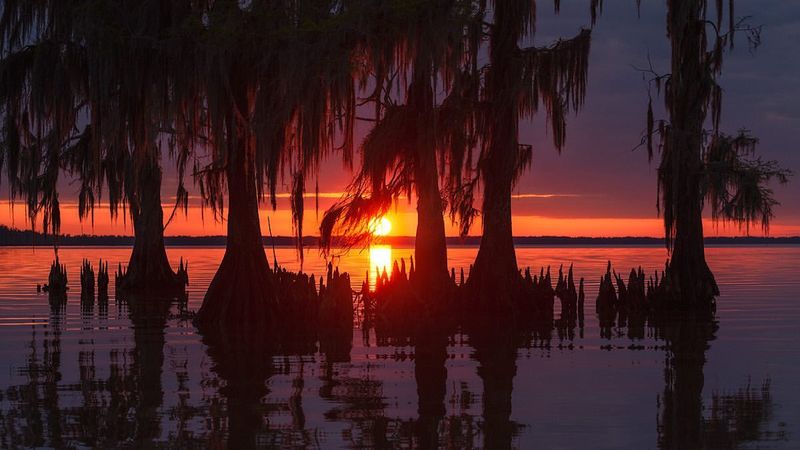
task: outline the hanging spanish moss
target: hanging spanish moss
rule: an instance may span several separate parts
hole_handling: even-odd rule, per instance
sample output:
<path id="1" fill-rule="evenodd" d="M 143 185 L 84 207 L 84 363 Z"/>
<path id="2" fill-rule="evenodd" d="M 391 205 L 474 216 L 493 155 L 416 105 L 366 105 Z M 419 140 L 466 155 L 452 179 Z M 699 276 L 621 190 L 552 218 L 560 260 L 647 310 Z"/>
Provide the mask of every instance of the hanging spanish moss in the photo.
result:
<path id="1" fill-rule="evenodd" d="M 643 141 L 652 159 L 654 150 L 654 137 L 658 137 L 661 158 L 658 170 L 659 210 L 663 216 L 667 246 L 671 253 L 669 296 L 686 306 L 698 305 L 704 309 L 720 292 L 705 258 L 702 220 L 704 201 L 711 205 L 711 216 L 714 221 L 731 222 L 749 231 L 751 224 L 760 223 L 766 233 L 776 203 L 768 184 L 772 179 L 785 184 L 790 173 L 771 161 L 765 162 L 754 156 L 757 140 L 744 131 L 733 137 L 720 132 L 722 105 L 722 89 L 717 82 L 725 51 L 732 49 L 736 32 L 745 33 L 752 47 L 760 45 L 760 28 L 735 19 L 733 0 L 725 8 L 722 1 L 716 1 L 716 19 L 709 21 L 709 6 L 707 0 L 668 1 L 667 29 L 672 51 L 671 73 L 666 75 L 654 74 L 651 82 L 659 93 L 663 90 L 665 105 L 669 119 L 655 121 L 651 99 L 647 112 L 647 130 Z M 729 20 L 725 30 L 723 23 L 726 16 Z M 705 127 L 710 121 L 710 130 Z"/>
<path id="2" fill-rule="evenodd" d="M 160 164 L 161 147 L 172 147 L 175 139 L 167 133 L 172 127 L 167 72 L 169 57 L 165 40 L 166 30 L 186 19 L 185 8 L 189 2 L 149 2 L 136 8 L 126 8 L 126 2 L 109 0 L 88 7 L 82 2 L 5 2 L 0 22 L 0 38 L 4 56 L 0 68 L 3 85 L 0 95 L 0 112 L 4 120 L 2 166 L 4 162 L 12 199 L 24 196 L 31 225 L 41 216 L 44 231 L 58 235 L 61 221 L 57 187 L 61 173 L 66 172 L 79 182 L 78 209 L 80 220 L 93 220 L 94 209 L 105 194 L 113 219 L 128 204 L 136 238 L 128 269 L 129 277 L 119 288 L 130 290 L 170 290 L 177 284 L 163 248 Z M 179 189 L 176 203 L 185 205 L 186 192 Z"/>
<path id="3" fill-rule="evenodd" d="M 531 117 L 544 107 L 556 149 L 561 151 L 565 144 L 567 114 L 577 111 L 582 105 L 586 91 L 591 33 L 585 29 L 572 39 L 561 40 L 550 46 L 519 48 L 520 39 L 535 36 L 536 2 L 522 0 L 494 2 L 492 25 L 488 33 L 490 63 L 486 71 L 484 87 L 481 94 L 483 106 L 478 123 L 478 134 L 482 142 L 477 163 L 480 180 L 483 184 L 483 206 L 481 212 L 483 231 L 480 249 L 468 282 L 472 287 L 471 292 L 477 300 L 496 305 L 499 311 L 512 311 L 520 305 L 521 299 L 517 299 L 521 280 L 519 276 L 512 236 L 511 217 L 511 194 L 514 183 L 529 168 L 532 161 L 532 147 L 518 142 L 519 119 Z M 457 202 L 459 212 L 469 217 L 472 189 L 466 189 L 467 196 Z M 596 14 L 597 2 L 592 2 L 593 21 Z"/>
<path id="4" fill-rule="evenodd" d="M 463 94 L 459 81 L 470 63 L 467 59 L 464 28 L 475 21 L 472 1 L 429 0 L 410 8 L 395 4 L 377 2 L 366 9 L 364 14 L 376 15 L 376 20 L 392 22 L 367 34 L 368 62 L 376 87 L 363 103 L 372 102 L 375 107 L 375 123 L 360 146 L 362 166 L 344 198 L 326 212 L 321 228 L 323 250 L 329 251 L 336 231 L 337 242 L 348 248 L 368 245 L 373 237 L 369 229 L 371 222 L 387 213 L 393 204 L 414 194 L 417 202 L 417 224 L 415 248 L 419 272 L 417 282 L 428 290 L 436 286 L 444 288 L 447 283 L 447 256 L 445 238 L 444 207 L 439 181 L 448 178 L 461 180 L 463 162 L 448 165 L 448 161 L 458 161 L 467 151 L 468 142 L 469 104 L 455 102 L 453 98 Z M 443 101 L 437 101 L 437 87 L 440 82 L 448 92 Z M 393 93 L 393 87 L 405 97 L 405 102 L 398 104 Z"/>
<path id="5" fill-rule="evenodd" d="M 193 173 L 205 205 L 210 207 L 216 218 L 222 218 L 226 193 L 228 237 L 225 255 L 198 314 L 198 325 L 226 329 L 253 319 L 265 326 L 279 321 L 276 317 L 263 322 L 264 315 L 278 312 L 275 288 L 262 244 L 258 202 L 268 198 L 275 209 L 278 182 L 286 171 L 291 177 L 291 203 L 299 253 L 302 259 L 303 199 L 306 178 L 316 172 L 322 159 L 334 150 L 341 150 L 345 162 L 351 160 L 354 87 L 351 72 L 351 56 L 358 43 L 357 38 L 337 21 L 346 11 L 322 1 L 292 5 L 258 0 L 242 6 L 238 1 L 220 1 L 193 7 L 191 26 L 181 31 L 182 50 L 177 53 L 172 95 L 176 106 L 178 147 L 193 155 L 208 153 L 208 160 L 195 159 Z M 213 314 L 222 310 L 226 313 L 220 316 Z"/>

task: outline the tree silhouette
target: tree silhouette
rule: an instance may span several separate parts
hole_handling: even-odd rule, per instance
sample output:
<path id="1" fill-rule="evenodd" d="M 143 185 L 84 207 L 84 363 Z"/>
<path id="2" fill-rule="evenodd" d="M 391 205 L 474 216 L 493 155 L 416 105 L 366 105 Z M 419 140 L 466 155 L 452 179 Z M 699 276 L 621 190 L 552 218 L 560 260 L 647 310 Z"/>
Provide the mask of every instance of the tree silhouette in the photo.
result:
<path id="1" fill-rule="evenodd" d="M 723 22 L 726 12 L 722 2 L 716 2 L 716 21 L 707 19 L 709 7 L 707 0 L 668 1 L 667 30 L 671 46 L 671 74 L 655 75 L 651 81 L 659 91 L 664 87 L 664 100 L 669 119 L 655 122 L 651 100 L 647 115 L 647 130 L 644 141 L 651 159 L 654 149 L 653 136 L 660 138 L 661 159 L 658 170 L 659 208 L 663 216 L 667 245 L 671 252 L 671 262 L 667 274 L 670 279 L 670 296 L 683 305 L 708 305 L 719 292 L 715 279 L 707 264 L 704 251 L 702 215 L 705 200 L 712 206 L 712 219 L 732 222 L 749 227 L 751 223 L 761 223 L 766 232 L 776 203 L 767 184 L 773 178 L 784 184 L 791 173 L 782 169 L 773 161 L 765 162 L 753 156 L 757 140 L 743 130 L 733 137 L 720 132 L 722 90 L 716 80 L 722 69 L 723 56 L 726 50 L 733 47 L 735 32 L 746 32 L 751 45 L 760 43 L 760 30 L 734 19 L 734 1 L 729 2 L 727 31 L 723 31 Z M 711 130 L 707 131 L 705 126 L 710 112 Z"/>
<path id="2" fill-rule="evenodd" d="M 350 58 L 355 39 L 338 20 L 346 13 L 336 2 L 320 1 L 287 4 L 263 1 L 242 2 L 226 0 L 196 6 L 191 24 L 180 31 L 182 51 L 176 64 L 182 68 L 174 74 L 174 100 L 178 106 L 177 125 L 180 147 L 193 154 L 206 150 L 211 162 L 196 167 L 195 174 L 204 201 L 218 217 L 222 212 L 226 191 L 228 196 L 227 226 L 228 236 L 225 254 L 198 313 L 197 324 L 206 329 L 223 329 L 239 327 L 239 331 L 272 329 L 276 324 L 277 294 L 262 243 L 258 202 L 269 194 L 275 208 L 277 184 L 284 169 L 291 174 L 293 216 L 298 237 L 302 235 L 303 203 L 306 175 L 316 170 L 322 157 L 335 148 L 335 130 L 343 130 L 344 160 L 350 159 L 353 92 Z"/>
<path id="3" fill-rule="evenodd" d="M 413 2 L 376 2 L 364 11 L 370 22 L 381 25 L 366 31 L 366 45 L 370 71 L 365 78 L 376 85 L 364 102 L 371 102 L 375 108 L 375 124 L 361 144 L 362 167 L 344 199 L 327 211 L 321 225 L 322 246 L 329 250 L 334 231 L 339 231 L 347 246 L 367 243 L 371 238 L 370 222 L 388 211 L 402 196 L 415 194 L 417 203 L 417 226 L 415 244 L 418 285 L 431 289 L 445 285 L 448 280 L 443 200 L 439 182 L 447 176 L 461 179 L 462 164 L 449 164 L 465 152 L 469 144 L 467 120 L 468 114 L 458 108 L 471 79 L 464 69 L 469 66 L 465 30 L 475 19 L 473 2 L 457 0 L 428 0 Z M 394 87 L 405 95 L 405 103 L 397 104 L 391 95 Z M 438 100 L 436 89 L 441 82 L 447 95 Z"/>
<path id="4" fill-rule="evenodd" d="M 532 148 L 519 142 L 519 119 L 532 117 L 541 107 L 545 109 L 553 136 L 554 144 L 559 151 L 564 147 L 566 134 L 565 122 L 567 113 L 580 109 L 585 97 L 590 43 L 590 31 L 585 29 L 572 39 L 559 41 L 551 46 L 520 48 L 520 40 L 535 36 L 536 2 L 530 0 L 492 1 L 492 21 L 488 31 L 489 64 L 486 70 L 478 132 L 482 142 L 477 163 L 480 179 L 483 183 L 483 199 L 481 212 L 483 231 L 480 248 L 468 281 L 471 292 L 493 306 L 508 309 L 511 305 L 510 300 L 518 293 L 521 279 L 516 260 L 512 235 L 511 194 L 514 183 L 531 164 Z M 599 2 L 592 1 L 591 7 L 594 19 Z M 472 203 L 471 194 L 463 201 L 468 205 Z M 459 211 L 468 212 L 470 206 L 461 206 Z M 558 12 L 559 2 L 554 2 Z"/>
<path id="5" fill-rule="evenodd" d="M 183 19 L 183 2 L 162 3 L 147 2 L 135 8 L 127 7 L 130 2 L 115 0 L 90 3 L 76 0 L 59 2 L 5 2 L 0 22 L 0 43 L 4 54 L 0 67 L 0 114 L 3 118 L 2 157 L 12 197 L 24 196 L 32 226 L 41 213 L 44 230 L 58 235 L 61 221 L 58 187 L 60 174 L 66 171 L 79 180 L 78 209 L 81 220 L 92 218 L 97 202 L 105 191 L 113 219 L 127 203 L 136 239 L 126 275 L 118 286 L 126 290 L 157 290 L 182 288 L 182 282 L 171 269 L 164 250 L 161 199 L 161 177 L 160 160 L 163 148 L 173 148 L 175 138 L 166 132 L 171 114 L 165 69 L 169 58 L 163 41 L 168 29 Z M 179 189 L 176 205 L 185 204 L 186 192 Z M 120 15 L 119 10 L 127 10 L 128 14 Z"/>

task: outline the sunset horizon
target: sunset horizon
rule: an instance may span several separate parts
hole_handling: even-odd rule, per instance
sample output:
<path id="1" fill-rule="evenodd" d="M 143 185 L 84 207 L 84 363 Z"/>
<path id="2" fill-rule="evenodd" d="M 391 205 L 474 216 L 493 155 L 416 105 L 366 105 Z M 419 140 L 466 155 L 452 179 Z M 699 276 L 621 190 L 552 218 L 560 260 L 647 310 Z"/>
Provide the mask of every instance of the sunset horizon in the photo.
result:
<path id="1" fill-rule="evenodd" d="M 663 238 L 663 219 L 655 215 L 648 217 L 552 217 L 533 215 L 513 215 L 513 237 L 539 236 L 592 237 L 642 237 Z M 62 203 L 62 233 L 74 235 L 119 235 L 132 236 L 134 231 L 131 221 L 122 215 L 112 220 L 107 208 L 101 203 L 96 208 L 93 225 L 90 219 L 79 221 L 77 213 L 77 203 Z M 226 234 L 226 220 L 215 220 L 210 208 L 190 204 L 187 217 L 179 210 L 164 230 L 164 236 L 217 236 Z M 705 236 L 710 237 L 800 237 L 800 220 L 796 221 L 790 217 L 778 216 L 771 222 L 768 234 L 758 226 L 751 226 L 749 233 L 747 228 L 732 223 L 716 222 L 709 216 L 704 218 Z M 295 232 L 291 220 L 291 210 L 287 208 L 272 211 L 265 201 L 259 208 L 262 236 L 269 236 L 268 217 L 274 236 L 294 236 Z M 410 237 L 415 235 L 417 223 L 416 213 L 406 200 L 401 200 L 401 204 L 387 214 L 393 224 L 390 236 Z M 17 201 L 12 214 L 9 201 L 0 201 L 0 225 L 23 230 L 31 230 L 31 225 L 25 214 L 25 206 Z M 321 197 L 319 215 L 311 209 L 304 219 L 304 236 L 319 237 L 319 222 L 325 209 L 323 205 L 329 205 L 332 197 Z M 445 218 L 445 233 L 447 237 L 459 237 L 459 227 Z M 481 235 L 481 218 L 477 217 L 467 236 L 476 237 Z M 162 208 L 167 218 L 172 212 L 175 204 L 163 203 Z M 41 232 L 41 224 L 37 222 L 34 231 Z M 519 203 L 527 200 L 521 198 L 513 203 Z"/>
<path id="2" fill-rule="evenodd" d="M 800 108 L 800 3 L 782 0 L 573 0 L 0 0 L 0 448 L 195 449 L 486 449 L 795 449 L 800 447 L 800 197 L 798 188 Z"/>

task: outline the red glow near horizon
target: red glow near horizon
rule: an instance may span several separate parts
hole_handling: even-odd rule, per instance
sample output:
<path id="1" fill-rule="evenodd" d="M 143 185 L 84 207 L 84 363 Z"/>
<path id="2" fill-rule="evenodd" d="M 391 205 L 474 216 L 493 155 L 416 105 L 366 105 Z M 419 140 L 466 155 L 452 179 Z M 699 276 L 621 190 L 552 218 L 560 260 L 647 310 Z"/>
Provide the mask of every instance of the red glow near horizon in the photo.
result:
<path id="1" fill-rule="evenodd" d="M 620 237 L 637 236 L 659 237 L 663 235 L 663 222 L 659 217 L 640 218 L 556 217 L 516 214 L 512 217 L 514 236 Z M 81 223 L 78 218 L 76 205 L 62 203 L 62 234 L 133 235 L 132 224 L 121 215 L 116 222 L 112 222 L 107 210 L 99 207 L 95 212 L 94 223 L 90 220 Z M 178 213 L 166 230 L 166 236 L 193 236 L 226 235 L 226 222 L 214 220 L 209 210 L 203 212 L 199 206 L 190 205 L 187 218 Z M 416 232 L 416 211 L 413 205 L 408 205 L 404 202 L 380 220 L 380 236 L 414 236 Z M 263 234 L 268 234 L 266 217 L 270 218 L 273 235 L 293 236 L 291 213 L 287 208 L 274 211 L 262 206 L 260 213 Z M 16 203 L 13 210 L 7 202 L 0 209 L 0 224 L 23 229 L 30 229 L 23 203 Z M 771 225 L 769 235 L 775 237 L 800 236 L 800 223 L 789 218 L 778 217 Z M 746 230 L 730 224 L 714 224 L 710 219 L 705 221 L 705 236 L 747 236 Z M 322 215 L 323 208 L 318 215 L 313 213 L 306 214 L 304 229 L 307 235 L 316 235 Z M 458 236 L 458 227 L 445 220 L 447 236 Z M 481 224 L 479 216 L 471 230 L 470 235 L 481 235 Z M 750 231 L 751 236 L 763 236 L 761 228 L 755 225 Z M 165 217 L 171 212 L 171 205 L 164 205 Z M 41 223 L 37 223 L 37 230 L 41 229 Z"/>

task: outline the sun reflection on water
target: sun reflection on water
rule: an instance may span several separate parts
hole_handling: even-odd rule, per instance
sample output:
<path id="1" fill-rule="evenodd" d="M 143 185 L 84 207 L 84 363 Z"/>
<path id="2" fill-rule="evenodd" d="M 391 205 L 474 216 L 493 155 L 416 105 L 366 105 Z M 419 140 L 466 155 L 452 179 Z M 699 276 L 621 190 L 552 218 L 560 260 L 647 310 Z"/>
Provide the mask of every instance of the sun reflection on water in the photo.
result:
<path id="1" fill-rule="evenodd" d="M 387 275 L 391 275 L 392 269 L 392 249 L 391 245 L 375 245 L 370 247 L 369 252 L 369 286 L 370 290 L 374 290 L 377 278 L 386 270 Z"/>

